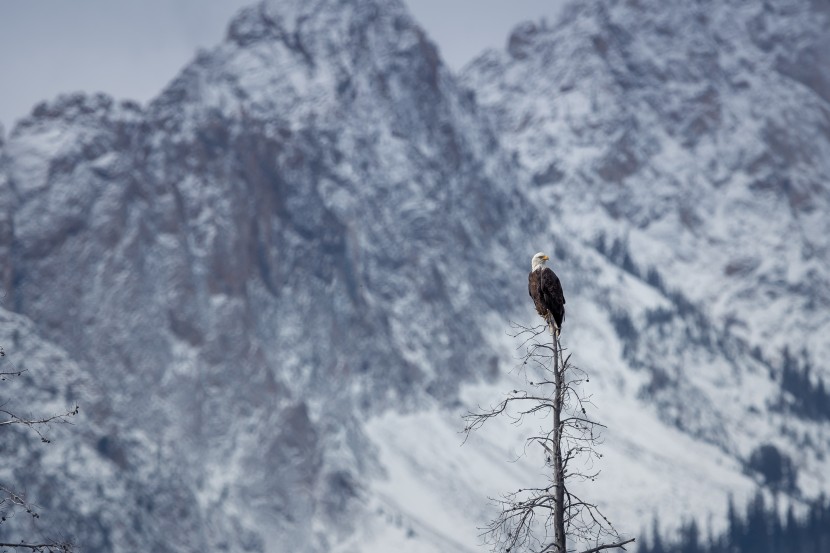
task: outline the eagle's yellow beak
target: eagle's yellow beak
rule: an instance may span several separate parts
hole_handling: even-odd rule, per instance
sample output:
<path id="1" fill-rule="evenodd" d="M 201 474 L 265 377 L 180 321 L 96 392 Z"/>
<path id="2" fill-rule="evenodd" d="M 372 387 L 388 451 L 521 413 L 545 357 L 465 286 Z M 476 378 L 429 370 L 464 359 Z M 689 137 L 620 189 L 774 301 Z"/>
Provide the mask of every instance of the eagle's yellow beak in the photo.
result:
<path id="1" fill-rule="evenodd" d="M 542 257 L 542 259 L 546 261 L 549 260 L 549 257 L 545 255 L 545 256 Z"/>

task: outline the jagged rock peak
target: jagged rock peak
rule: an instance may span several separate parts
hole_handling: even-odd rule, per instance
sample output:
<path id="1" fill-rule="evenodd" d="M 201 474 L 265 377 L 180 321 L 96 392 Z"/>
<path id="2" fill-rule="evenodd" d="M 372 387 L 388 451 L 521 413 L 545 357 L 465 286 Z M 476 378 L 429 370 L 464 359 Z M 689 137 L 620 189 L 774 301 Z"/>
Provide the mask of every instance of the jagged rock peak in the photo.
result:
<path id="1" fill-rule="evenodd" d="M 351 32 L 358 27 L 365 27 L 383 16 L 394 18 L 397 25 L 413 27 L 414 23 L 406 11 L 402 3 L 397 0 L 384 1 L 370 0 L 314 0 L 310 1 L 294 0 L 282 1 L 266 0 L 258 4 L 243 9 L 234 19 L 228 27 L 228 40 L 242 46 L 265 40 L 280 40 L 292 47 L 309 47 L 322 42 L 341 42 L 339 35 L 344 30 Z"/>
<path id="2" fill-rule="evenodd" d="M 420 97 L 427 106 L 438 102 L 439 88 L 451 85 L 452 76 L 442 63 L 437 49 L 406 11 L 400 1 L 380 2 L 372 0 L 319 0 L 314 2 L 263 2 L 242 10 L 231 23 L 224 43 L 197 56 L 150 106 L 151 119 L 178 124 L 184 105 L 197 120 L 215 116 L 233 118 L 244 111 L 246 117 L 273 118 L 288 117 L 305 125 L 322 114 L 335 112 L 359 97 L 387 98 L 410 94 Z"/>
<path id="3" fill-rule="evenodd" d="M 704 1 L 674 5 L 652 0 L 601 1 L 587 0 L 565 4 L 556 23 L 549 26 L 543 23 L 525 22 L 516 26 L 508 39 L 507 52 L 516 59 L 524 59 L 535 49 L 541 48 L 555 39 L 574 45 L 589 41 L 603 54 L 614 44 L 625 48 L 644 43 L 655 48 L 658 42 L 668 41 L 669 50 L 689 49 L 690 53 L 710 40 L 721 46 L 720 54 L 725 57 L 734 53 L 734 42 L 743 34 L 760 50 L 776 55 L 778 68 L 797 61 L 812 61 L 817 74 L 812 80 L 821 81 L 830 47 L 830 8 L 827 3 L 808 0 L 793 0 L 782 2 L 751 3 L 736 1 L 713 2 Z M 640 48 L 636 53 L 640 57 L 660 52 L 665 55 L 665 49 Z"/>
<path id="4" fill-rule="evenodd" d="M 816 306 L 827 298 L 818 267 L 830 251 L 825 227 L 828 193 L 825 183 L 830 149 L 827 100 L 830 95 L 830 24 L 826 3 L 796 0 L 779 3 L 723 2 L 665 3 L 652 0 L 605 2 L 590 0 L 564 7 L 560 21 L 546 31 L 529 24 L 516 28 L 507 51 L 487 53 L 465 69 L 463 78 L 500 129 L 503 143 L 527 166 L 545 199 L 558 207 L 560 190 L 602 191 L 581 207 L 586 210 L 575 227 L 597 235 L 598 229 L 581 224 L 588 219 L 604 226 L 595 215 L 598 205 L 608 214 L 608 231 L 624 220 L 638 230 L 653 250 L 646 262 L 660 268 L 667 282 L 674 271 L 681 283 L 692 269 L 708 278 L 708 285 L 689 285 L 687 293 L 711 306 L 728 306 L 719 314 L 728 325 L 735 313 L 746 313 L 744 338 L 780 350 L 786 339 L 781 327 L 808 329 L 809 350 L 820 358 L 827 345 L 816 338 L 826 323 Z M 793 320 L 785 324 L 763 298 L 781 297 L 796 290 L 805 308 L 783 310 Z M 581 199 L 568 193 L 569 214 L 578 213 Z M 666 229 L 688 241 L 685 253 L 678 253 L 683 240 L 668 239 Z M 732 287 L 730 302 L 720 296 L 725 281 Z M 730 214 L 718 225 L 716 213 Z M 768 242 L 757 240 L 763 232 Z"/>
<path id="5" fill-rule="evenodd" d="M 141 116 L 143 110 L 138 103 L 130 100 L 118 101 L 105 93 L 96 93 L 90 94 L 78 92 L 69 94 L 62 94 L 50 101 L 44 101 L 37 104 L 33 109 L 30 115 L 20 121 L 16 128 L 24 128 L 45 120 L 62 120 L 70 122 L 82 122 L 90 119 L 97 120 L 116 120 L 131 119 Z"/>

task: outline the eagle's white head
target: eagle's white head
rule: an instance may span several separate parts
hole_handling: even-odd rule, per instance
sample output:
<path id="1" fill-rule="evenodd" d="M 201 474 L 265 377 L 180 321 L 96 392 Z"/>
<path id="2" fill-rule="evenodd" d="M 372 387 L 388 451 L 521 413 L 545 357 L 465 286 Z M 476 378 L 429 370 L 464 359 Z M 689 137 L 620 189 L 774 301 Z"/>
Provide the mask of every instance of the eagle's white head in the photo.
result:
<path id="1" fill-rule="evenodd" d="M 550 259 L 547 255 L 542 252 L 539 252 L 533 256 L 531 263 L 532 269 L 530 270 L 535 270 L 545 266 L 546 262 Z"/>

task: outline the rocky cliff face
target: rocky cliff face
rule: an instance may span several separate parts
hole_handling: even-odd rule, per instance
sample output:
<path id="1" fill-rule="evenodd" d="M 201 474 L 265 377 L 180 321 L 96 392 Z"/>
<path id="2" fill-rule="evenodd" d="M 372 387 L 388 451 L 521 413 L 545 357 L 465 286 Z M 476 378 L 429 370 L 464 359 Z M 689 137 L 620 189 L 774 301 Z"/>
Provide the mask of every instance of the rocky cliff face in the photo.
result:
<path id="1" fill-rule="evenodd" d="M 564 229 L 667 300 L 645 308 L 635 292 L 615 284 L 599 307 L 607 312 L 621 345 L 621 356 L 634 372 L 647 376 L 640 384 L 640 397 L 685 433 L 716 444 L 732 458 L 744 461 L 764 440 L 778 445 L 799 461 L 802 490 L 825 486 L 821 468 L 823 453 L 809 443 L 826 438 L 826 423 L 811 423 L 776 414 L 782 401 L 791 401 L 772 382 L 779 380 L 783 349 L 796 350 L 826 379 L 828 290 L 830 193 L 824 176 L 830 171 L 830 112 L 825 87 L 830 66 L 820 60 L 830 33 L 827 8 L 814 2 L 757 5 L 741 2 L 674 4 L 642 2 L 575 2 L 555 25 L 527 23 L 514 30 L 504 52 L 488 51 L 464 69 L 462 78 L 499 132 L 501 143 L 531 176 L 526 187 L 535 203 L 549 211 L 551 229 Z M 629 497 L 637 506 L 654 499 Z M 649 456 L 635 455 L 642 466 Z"/>
<path id="2" fill-rule="evenodd" d="M 734 334 L 776 359 L 785 345 L 807 348 L 814 360 L 827 358 L 828 292 L 830 190 L 824 177 L 830 169 L 830 108 L 826 89 L 830 66 L 822 61 L 830 32 L 826 5 L 800 1 L 759 5 L 742 2 L 702 2 L 683 6 L 641 1 L 574 4 L 553 28 L 529 23 L 514 30 L 505 52 L 487 52 L 465 70 L 464 77 L 499 129 L 503 142 L 532 174 L 535 193 L 563 223 L 586 240 L 625 241 L 634 263 L 645 269 L 652 265 L 667 285 L 683 291 Z"/>
<path id="3" fill-rule="evenodd" d="M 100 518 L 100 527 L 76 538 L 94 550 L 153 550 L 278 549 L 277 543 L 290 543 L 295 551 L 328 549 L 332 526 L 346 528 L 374 460 L 359 421 L 389 406 L 413 407 L 421 396 L 451 401 L 461 380 L 487 375 L 495 361 L 478 322 L 509 305 L 508 273 L 494 261 L 519 247 L 522 223 L 531 221 L 509 179 L 512 170 L 490 129 L 477 116 L 475 105 L 444 67 L 435 48 L 397 2 L 266 2 L 243 11 L 231 24 L 225 44 L 199 55 L 146 110 L 101 96 L 70 96 L 40 106 L 13 131 L 4 150 L 4 271 L 10 274 L 9 299 L 15 310 L 33 319 L 43 334 L 70 353 L 102 390 L 98 400 L 87 400 L 83 410 L 101 424 L 96 440 L 101 458 L 117 465 L 121 498 L 137 505 L 110 511 L 97 499 L 89 506 Z M 132 528 L 115 524 L 116 518 L 136 521 Z"/>
<path id="4" fill-rule="evenodd" d="M 11 392 L 23 405 L 51 407 L 78 399 L 84 416 L 45 450 L 19 445 L 7 453 L 21 469 L 2 477 L 22 483 L 50 508 L 43 518 L 91 551 L 439 551 L 472 549 L 486 516 L 486 494 L 497 495 L 539 469 L 533 456 L 521 474 L 501 459 L 517 438 L 507 426 L 459 451 L 459 409 L 497 397 L 515 344 L 504 338 L 508 319 L 533 320 L 525 283 L 530 255 L 543 248 L 553 253 L 569 299 L 566 332 L 577 363 L 596 375 L 598 404 L 609 427 L 608 478 L 596 492 L 632 532 L 658 509 L 672 516 L 722 503 L 726 489 L 743 493 L 755 484 L 742 463 L 758 445 L 770 442 L 797 459 L 801 490 L 824 489 L 826 424 L 797 419 L 772 405 L 781 392 L 771 379 L 782 344 L 820 356 L 826 349 L 827 188 L 828 114 L 824 75 L 803 68 L 822 56 L 827 21 L 816 6 L 794 3 L 779 14 L 741 4 L 696 5 L 672 10 L 643 2 L 575 5 L 553 29 L 524 24 L 511 36 L 507 53 L 488 52 L 465 71 L 462 86 L 399 2 L 361 0 L 273 1 L 246 8 L 230 24 L 226 42 L 197 56 L 146 108 L 100 96 L 66 96 L 42 105 L 10 132 L 0 151 L 0 277 L 7 293 L 0 338 L 12 356 L 37 368 Z"/>

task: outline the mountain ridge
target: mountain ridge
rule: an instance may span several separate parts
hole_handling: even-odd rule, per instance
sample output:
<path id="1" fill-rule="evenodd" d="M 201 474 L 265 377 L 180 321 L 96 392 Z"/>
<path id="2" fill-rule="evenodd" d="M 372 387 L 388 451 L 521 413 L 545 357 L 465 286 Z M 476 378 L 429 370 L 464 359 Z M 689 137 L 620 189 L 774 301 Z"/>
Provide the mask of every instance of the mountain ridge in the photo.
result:
<path id="1" fill-rule="evenodd" d="M 159 550 L 306 551 L 441 551 L 476 542 L 476 530 L 489 516 L 485 498 L 540 472 L 541 461 L 532 451 L 516 469 L 505 463 L 521 441 L 507 424 L 458 450 L 459 412 L 498 396 L 514 379 L 506 320 L 536 320 L 524 286 L 529 256 L 543 248 L 553 256 L 569 302 L 564 332 L 577 363 L 592 373 L 598 407 L 610 410 L 606 479 L 595 488 L 610 516 L 635 532 L 656 509 L 679 522 L 685 512 L 719 508 L 726 490 L 747 496 L 759 480 L 744 464 L 758 446 L 769 442 L 794 459 L 801 491 L 825 489 L 827 425 L 771 409 L 781 392 L 771 378 L 779 341 L 763 342 L 774 327 L 751 303 L 771 291 L 784 300 L 822 297 L 820 273 L 800 289 L 774 279 L 778 264 L 755 263 L 776 232 L 756 233 L 767 240 L 751 248 L 751 231 L 735 231 L 740 245 L 718 254 L 733 227 L 721 226 L 706 234 L 707 219 L 734 210 L 757 230 L 773 211 L 745 197 L 720 164 L 689 177 L 715 139 L 726 145 L 743 122 L 703 86 L 682 91 L 682 102 L 658 109 L 678 80 L 729 75 L 719 85 L 745 91 L 740 79 L 711 59 L 711 21 L 729 10 L 750 11 L 744 4 L 672 14 L 652 4 L 591 3 L 565 10 L 559 26 L 522 25 L 509 40 L 507 54 L 489 52 L 456 78 L 400 2 L 326 0 L 313 3 L 265 2 L 245 9 L 231 22 L 225 42 L 199 55 L 145 108 L 99 95 L 66 96 L 42 105 L 12 130 L 0 148 L 0 263 L 11 308 L 34 322 L 39 339 L 68 351 L 93 389 L 80 398 L 90 429 L 54 444 L 54 458 L 72 449 L 85 452 L 73 473 L 84 485 L 56 484 L 55 504 L 68 506 L 54 521 L 92 551 Z M 755 175 L 787 172 L 785 147 L 769 140 L 750 156 L 732 143 L 728 159 L 762 159 Z M 704 268 L 701 251 L 736 281 L 724 294 L 706 293 L 721 276 Z M 823 329 L 822 316 L 779 311 L 791 328 Z M 789 89 L 790 78 L 772 92 L 816 108 L 816 93 Z M 58 464 L 23 477 L 39 490 L 67 468 Z M 662 36 L 687 19 L 697 22 L 677 44 Z M 701 53 L 688 68 L 674 62 L 686 47 Z M 804 220 L 823 228 L 811 214 L 826 212 L 820 192 Z M 799 161 L 808 177 L 822 170 L 819 157 Z M 824 350 L 819 338 L 805 340 L 817 359 Z M 637 49 L 650 40 L 667 47 L 644 54 Z M 79 492 L 87 506 L 75 513 L 70 506 Z M 818 243 L 813 264 L 826 260 Z M 680 159 L 678 174 L 664 171 Z"/>
<path id="2" fill-rule="evenodd" d="M 813 337 L 808 348 L 817 359 L 824 358 L 823 330 L 827 322 L 814 302 L 826 302 L 820 269 L 827 266 L 827 246 L 820 237 L 826 235 L 820 214 L 827 210 L 828 190 L 819 184 L 826 167 L 828 135 L 825 131 L 828 109 L 818 89 L 804 89 L 780 71 L 780 52 L 758 37 L 759 27 L 776 37 L 776 44 L 802 41 L 807 52 L 828 33 L 828 18 L 822 12 L 813 17 L 809 3 L 791 1 L 789 11 L 776 20 L 783 7 L 753 7 L 739 3 L 726 3 L 714 9 L 707 3 L 684 10 L 660 10 L 650 3 L 605 5 L 590 3 L 565 9 L 562 22 L 554 30 L 528 25 L 518 27 L 510 43 L 531 43 L 537 55 L 511 59 L 511 51 L 487 54 L 467 67 L 463 78 L 509 139 L 522 162 L 534 173 L 541 199 L 553 205 L 568 187 L 583 186 L 591 199 L 584 203 L 568 197 L 572 208 L 584 222 L 599 209 L 607 223 L 571 226 L 591 241 L 601 234 L 628 241 L 638 264 L 670 268 L 705 277 L 684 282 L 683 292 L 714 307 L 718 320 L 727 321 L 751 343 L 765 342 L 768 356 L 778 356 L 784 345 L 776 328 L 808 327 Z M 762 293 L 733 288 L 733 280 L 752 274 Z M 763 295 L 772 296 L 778 321 L 748 305 L 765 305 Z M 793 310 L 774 298 L 794 291 L 803 309 Z M 800 133 L 780 129 L 780 120 L 792 121 Z M 769 251 L 785 257 L 788 265 L 777 264 Z M 583 119 L 575 119 L 573 110 L 588 107 Z M 785 247 L 791 237 L 801 250 Z M 644 250 L 648 259 L 636 259 L 637 250 Z M 709 266 L 693 258 L 702 256 L 705 251 Z M 766 232 L 759 221 L 777 228 Z M 637 186 L 647 180 L 655 183 L 649 187 Z M 711 265 L 724 268 L 719 276 Z M 816 71 L 818 82 L 826 72 Z M 769 214 L 763 220 L 752 213 Z M 730 293 L 719 294 L 725 284 Z"/>
<path id="3" fill-rule="evenodd" d="M 473 113 L 474 108 L 400 4 L 364 2 L 352 13 L 353 3 L 331 1 L 316 9 L 297 3 L 302 25 L 284 32 L 274 11 L 286 6 L 268 3 L 240 12 L 222 45 L 197 57 L 158 98 L 142 109 L 101 96 L 67 96 L 42 106 L 13 130 L 3 150 L 2 173 L 8 177 L 10 300 L 17 311 L 36 320 L 47 338 L 69 349 L 94 378 L 117 413 L 94 400 L 85 408 L 101 417 L 100 434 L 85 439 L 107 461 L 126 472 L 113 491 L 137 506 L 106 513 L 103 498 L 90 516 L 100 519 L 100 531 L 80 517 L 65 526 L 94 551 L 139 547 L 158 550 L 273 549 L 279 543 L 294 543 L 298 551 L 326 549 L 333 538 L 327 528 L 345 529 L 364 509 L 358 497 L 366 479 L 379 470 L 362 430 L 362 415 L 396 405 L 412 409 L 426 396 L 451 401 L 460 380 L 493 358 L 474 322 L 473 304 L 485 312 L 505 303 L 502 270 L 485 271 L 493 248 L 482 237 L 510 243 L 519 235 L 504 222 L 521 219 L 522 197 L 508 194 L 509 165 Z M 378 53 L 344 42 L 352 30 L 385 47 Z M 474 260 L 484 270 L 454 280 L 452 266 Z M 112 535 L 112 515 L 139 522 Z M 181 541 L 162 543 L 157 536 L 174 534 L 180 528 Z M 319 34 L 335 20 L 343 34 Z M 144 499 L 147 493 L 163 497 L 164 505 Z M 179 481 L 162 495 L 157 487 Z M 487 294 L 470 296 L 471 284 Z"/>

